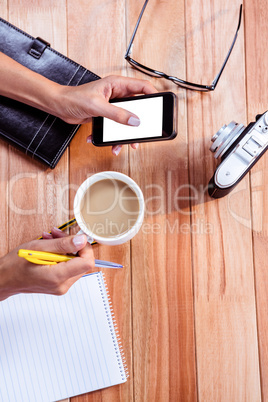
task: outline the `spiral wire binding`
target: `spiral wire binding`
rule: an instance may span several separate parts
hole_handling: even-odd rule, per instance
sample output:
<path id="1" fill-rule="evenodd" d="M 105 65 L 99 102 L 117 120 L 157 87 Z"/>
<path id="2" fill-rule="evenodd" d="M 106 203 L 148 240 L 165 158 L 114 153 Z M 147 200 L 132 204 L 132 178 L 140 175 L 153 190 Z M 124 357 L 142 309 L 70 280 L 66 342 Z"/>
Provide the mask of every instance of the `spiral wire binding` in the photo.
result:
<path id="1" fill-rule="evenodd" d="M 122 380 L 126 380 L 129 376 L 129 372 L 127 366 L 125 355 L 123 351 L 122 343 L 120 337 L 117 324 L 112 306 L 112 302 L 110 296 L 104 274 L 100 271 L 98 277 L 98 282 L 101 292 L 101 296 L 103 301 L 107 319 L 108 324 L 111 334 L 114 347 L 119 368 L 121 374 Z M 104 285 L 105 293 L 104 293 L 102 284 Z M 108 305 L 107 303 L 108 300 Z"/>

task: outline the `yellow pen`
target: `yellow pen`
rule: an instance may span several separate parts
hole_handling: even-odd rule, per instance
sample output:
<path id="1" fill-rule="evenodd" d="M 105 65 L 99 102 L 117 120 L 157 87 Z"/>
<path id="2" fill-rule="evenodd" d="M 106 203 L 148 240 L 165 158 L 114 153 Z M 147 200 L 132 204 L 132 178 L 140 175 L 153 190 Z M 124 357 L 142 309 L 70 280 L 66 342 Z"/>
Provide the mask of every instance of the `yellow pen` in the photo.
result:
<path id="1" fill-rule="evenodd" d="M 54 265 L 61 262 L 65 262 L 70 260 L 74 258 L 76 258 L 76 256 L 70 256 L 41 251 L 31 250 L 20 249 L 18 252 L 18 256 L 23 258 L 27 260 L 32 263 L 42 265 Z M 123 268 L 123 265 L 107 261 L 106 261 L 95 259 L 95 267 L 102 268 Z"/>
<path id="2" fill-rule="evenodd" d="M 20 249 L 18 252 L 18 256 L 24 258 L 33 263 L 43 265 L 53 265 L 58 263 L 59 262 L 65 262 L 75 257 L 76 256 L 69 256 L 57 254 L 46 252 L 32 250 L 28 250 Z"/>

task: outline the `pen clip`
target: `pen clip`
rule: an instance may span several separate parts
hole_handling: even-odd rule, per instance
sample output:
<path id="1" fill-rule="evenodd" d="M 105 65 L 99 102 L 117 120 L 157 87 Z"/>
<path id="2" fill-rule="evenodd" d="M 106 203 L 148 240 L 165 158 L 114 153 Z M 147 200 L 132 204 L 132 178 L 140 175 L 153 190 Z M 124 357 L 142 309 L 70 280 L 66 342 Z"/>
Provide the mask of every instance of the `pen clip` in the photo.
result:
<path id="1" fill-rule="evenodd" d="M 25 257 L 23 258 L 30 262 L 34 264 L 45 265 L 54 265 L 58 263 L 54 261 L 46 261 L 33 257 L 27 256 L 29 257 Z"/>

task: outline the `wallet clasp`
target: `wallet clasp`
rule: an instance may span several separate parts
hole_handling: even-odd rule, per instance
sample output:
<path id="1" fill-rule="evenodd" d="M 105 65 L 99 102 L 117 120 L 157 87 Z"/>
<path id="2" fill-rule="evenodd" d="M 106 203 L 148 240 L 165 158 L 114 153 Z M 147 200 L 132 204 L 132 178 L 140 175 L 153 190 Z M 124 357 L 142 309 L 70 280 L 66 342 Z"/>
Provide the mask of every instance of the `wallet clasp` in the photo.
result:
<path id="1" fill-rule="evenodd" d="M 29 49 L 28 53 L 35 58 L 38 59 L 40 58 L 47 47 L 50 47 L 50 43 L 39 37 L 35 38 L 30 49 Z"/>

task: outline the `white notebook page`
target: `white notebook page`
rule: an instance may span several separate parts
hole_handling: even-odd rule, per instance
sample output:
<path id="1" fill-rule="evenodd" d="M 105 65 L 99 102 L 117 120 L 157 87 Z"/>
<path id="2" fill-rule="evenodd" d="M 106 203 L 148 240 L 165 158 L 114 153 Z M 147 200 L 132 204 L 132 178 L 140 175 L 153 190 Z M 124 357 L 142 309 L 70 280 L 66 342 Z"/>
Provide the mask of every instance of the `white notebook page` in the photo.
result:
<path id="1" fill-rule="evenodd" d="M 92 391 L 98 389 L 125 382 L 127 378 L 116 337 L 102 273 L 98 272 L 84 277 L 77 281 L 64 296 L 54 296 L 38 294 L 25 294 L 13 296 L 0 303 L 0 401 L 21 401 L 30 402 L 53 401 Z"/>

